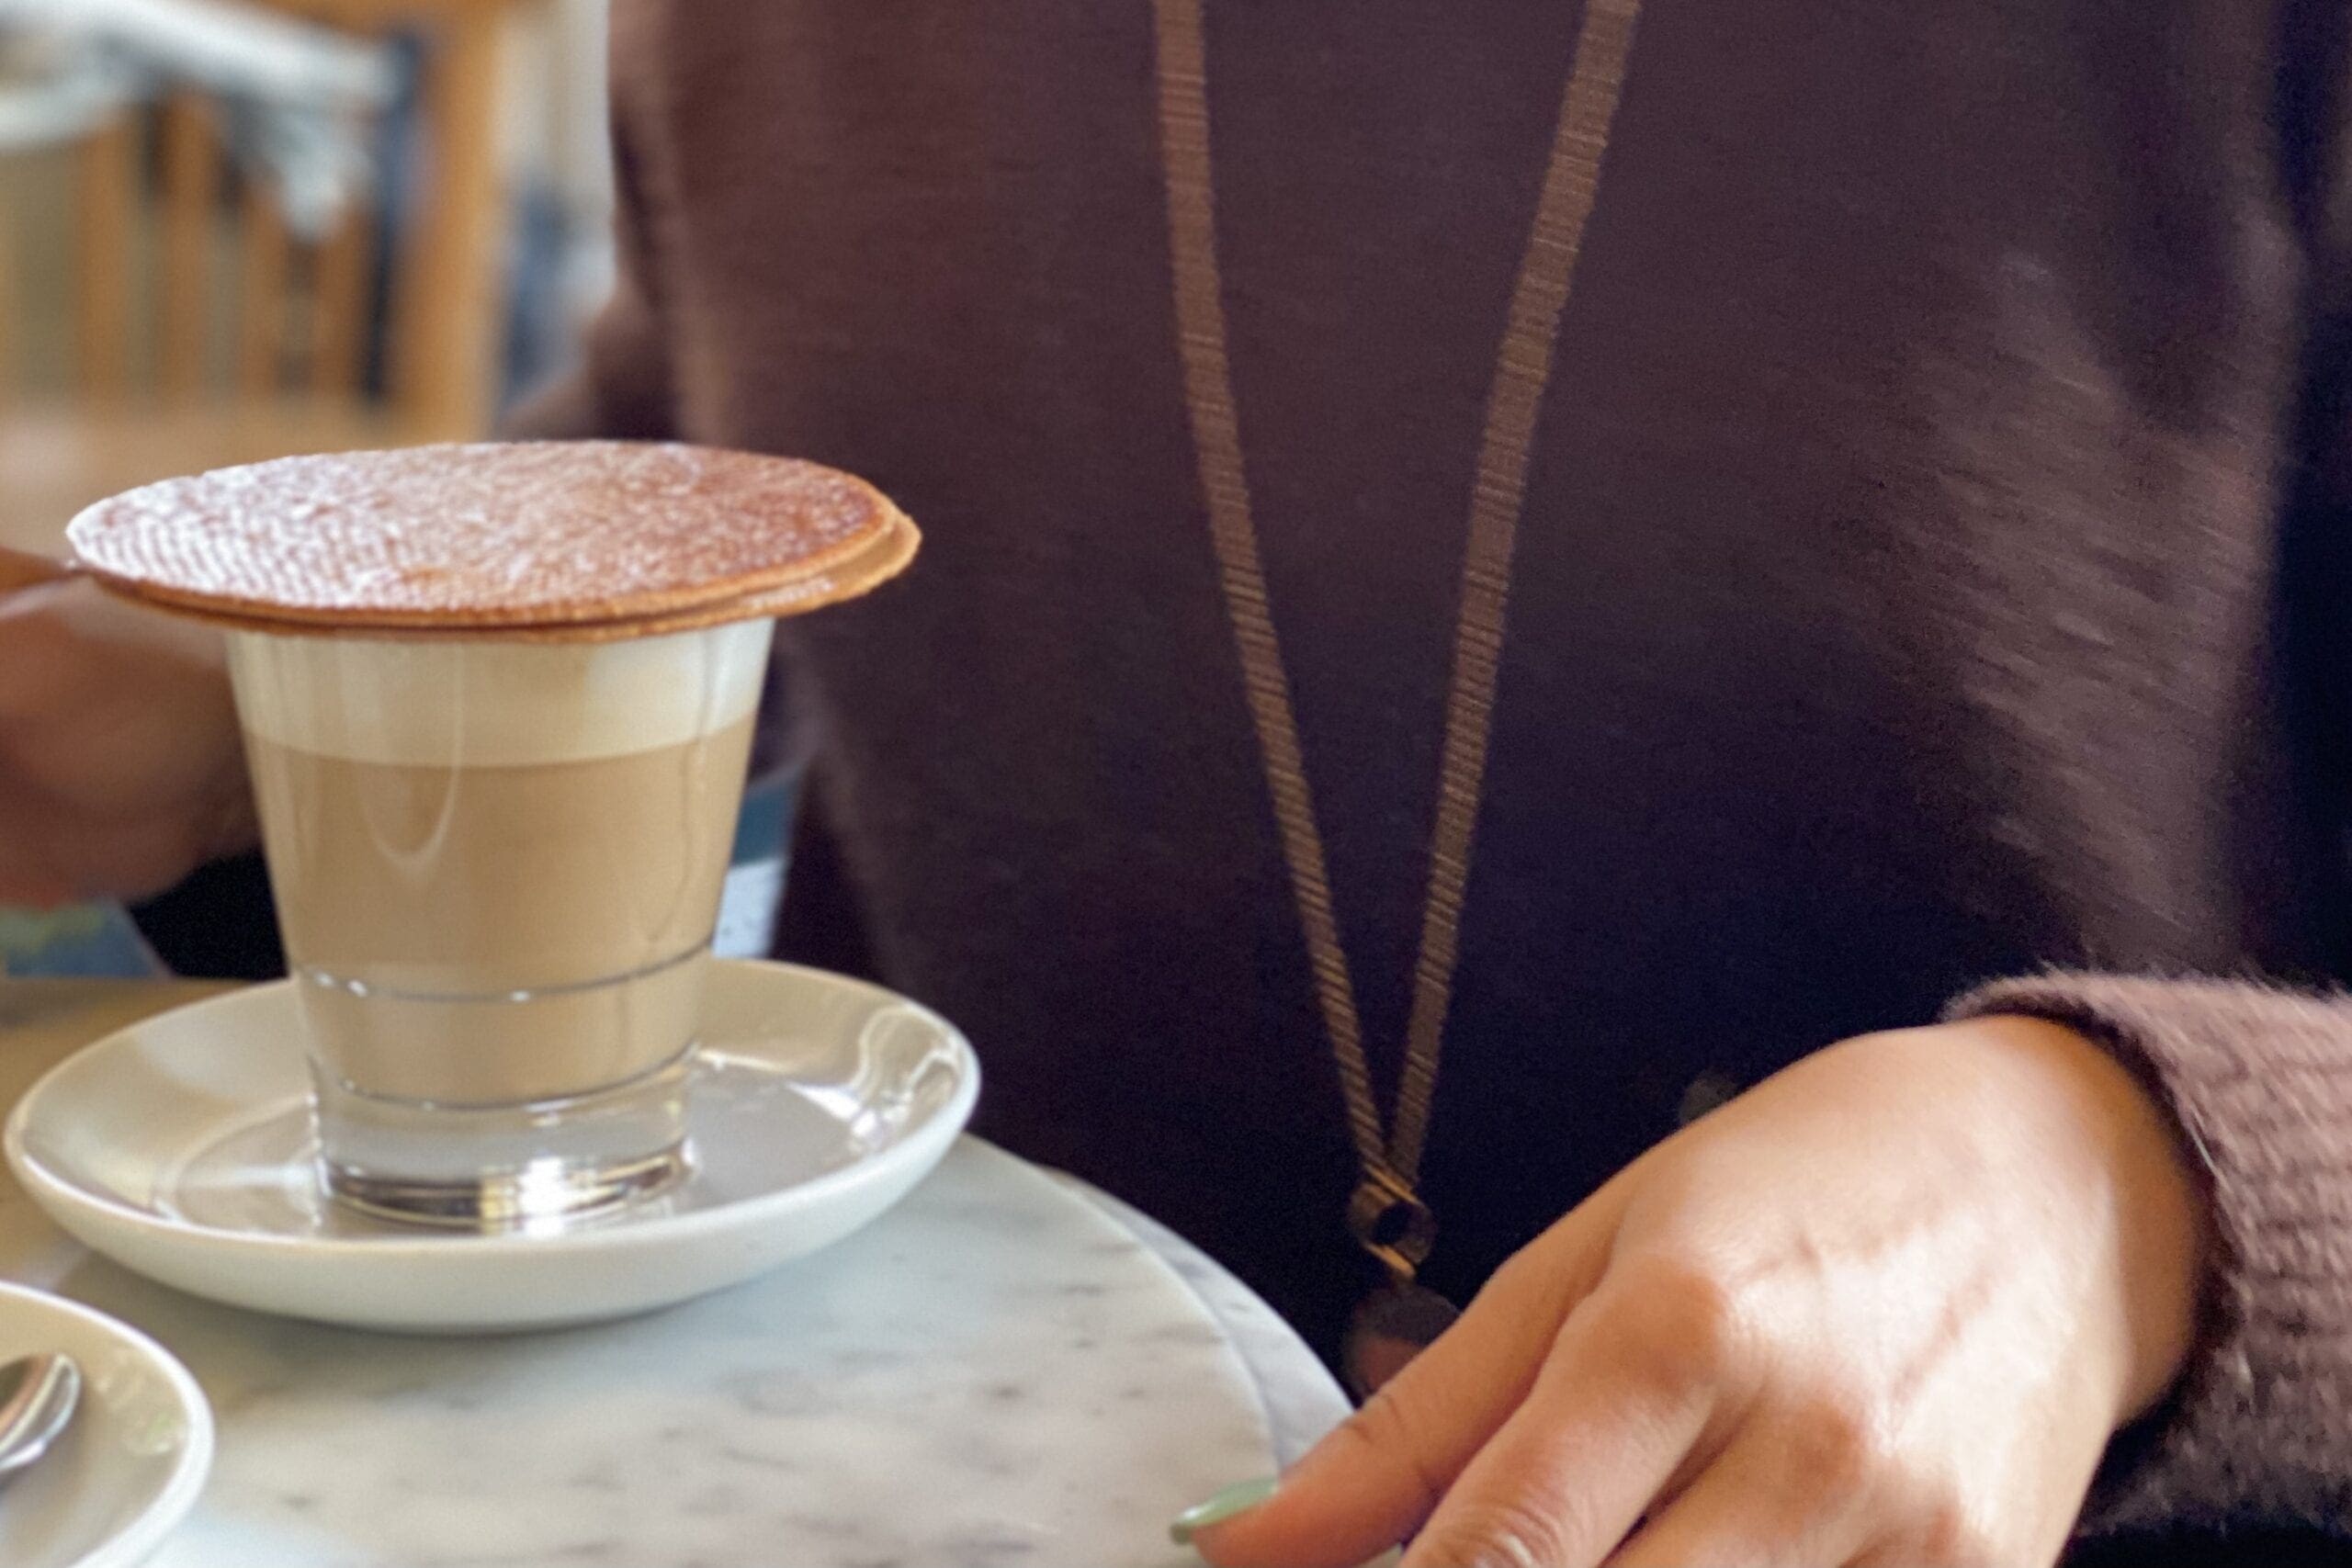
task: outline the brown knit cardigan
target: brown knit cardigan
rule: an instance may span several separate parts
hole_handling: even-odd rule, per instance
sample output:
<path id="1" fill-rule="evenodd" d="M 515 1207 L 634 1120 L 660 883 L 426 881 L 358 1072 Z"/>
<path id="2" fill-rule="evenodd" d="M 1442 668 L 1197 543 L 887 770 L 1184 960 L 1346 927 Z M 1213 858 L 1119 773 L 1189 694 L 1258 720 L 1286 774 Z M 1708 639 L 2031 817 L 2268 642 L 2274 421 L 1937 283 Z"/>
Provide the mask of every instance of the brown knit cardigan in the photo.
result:
<path id="1" fill-rule="evenodd" d="M 2343 971 L 2352 440 L 2352 176 L 2343 0 L 1650 0 L 1641 19 L 1536 441 L 1427 1183 L 1443 1228 L 1432 1276 L 1458 1293 L 1691 1109 L 1836 1037 L 1959 1010 L 2038 1012 L 2111 1043 L 2158 1089 L 2205 1160 L 2220 1240 L 2209 1333 L 2174 1402 L 2117 1448 L 2092 1529 L 2345 1529 L 2352 1509 L 2352 1005 L 2317 988 Z M 809 829 L 786 917 L 803 951 L 851 951 L 968 1026 L 991 1073 L 984 1131 L 1124 1192 L 1219 1254 L 1325 1345 L 1361 1278 L 1340 1224 L 1351 1164 L 1207 540 L 1176 347 L 1148 0 L 991 0 L 988 5 L 622 0 L 614 47 L 627 273 L 583 375 L 538 407 L 533 425 L 792 451 L 874 477 L 927 527 L 927 557 L 902 586 L 790 628 L 792 708 L 821 735 Z M 1382 1084 L 1392 1081 L 1417 938 L 1471 465 L 1508 293 L 1579 28 L 1577 0 L 1208 0 L 1216 212 L 1238 418 L 1336 893 Z"/>

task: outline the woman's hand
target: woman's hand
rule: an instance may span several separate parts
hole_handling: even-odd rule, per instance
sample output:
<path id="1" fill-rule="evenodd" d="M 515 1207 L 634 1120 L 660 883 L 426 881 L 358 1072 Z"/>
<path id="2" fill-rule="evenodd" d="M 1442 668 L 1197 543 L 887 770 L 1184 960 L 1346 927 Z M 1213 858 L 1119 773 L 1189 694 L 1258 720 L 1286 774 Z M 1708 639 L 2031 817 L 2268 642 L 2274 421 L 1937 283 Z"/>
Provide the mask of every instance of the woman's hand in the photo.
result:
<path id="1" fill-rule="evenodd" d="M 1458 1324 L 1295 1469 L 1268 1501 L 1195 1537 L 1215 1564 L 1350 1564 L 1409 1538 L 1408 1568 L 1883 1564 L 2049 1564 L 2062 1551 L 2110 1435 L 2165 1392 L 2188 1351 L 2199 1282 L 2201 1201 L 2169 1127 L 2130 1075 L 2089 1042 L 2052 1023 L 2000 1017 L 1855 1040 L 1805 1060 L 1655 1148 L 1500 1269 Z"/>
<path id="2" fill-rule="evenodd" d="M 162 890 L 209 859 L 250 846 L 255 830 L 238 730 L 216 633 L 122 604 L 84 581 L 32 587 L 0 598 L 0 902 L 47 906 L 99 894 L 132 897 Z"/>

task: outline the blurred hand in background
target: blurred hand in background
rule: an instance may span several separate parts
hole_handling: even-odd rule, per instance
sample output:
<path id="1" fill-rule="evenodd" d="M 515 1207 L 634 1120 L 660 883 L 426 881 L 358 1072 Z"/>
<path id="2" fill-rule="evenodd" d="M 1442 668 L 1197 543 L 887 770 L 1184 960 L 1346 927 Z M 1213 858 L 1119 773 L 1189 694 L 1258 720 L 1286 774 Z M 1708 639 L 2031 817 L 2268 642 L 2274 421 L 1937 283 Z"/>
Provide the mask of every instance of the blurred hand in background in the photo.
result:
<path id="1" fill-rule="evenodd" d="M 85 897 L 137 898 L 164 889 L 207 861 L 250 847 L 256 832 L 219 635 L 115 600 L 85 581 L 44 584 L 0 598 L 0 903 L 46 908 Z"/>

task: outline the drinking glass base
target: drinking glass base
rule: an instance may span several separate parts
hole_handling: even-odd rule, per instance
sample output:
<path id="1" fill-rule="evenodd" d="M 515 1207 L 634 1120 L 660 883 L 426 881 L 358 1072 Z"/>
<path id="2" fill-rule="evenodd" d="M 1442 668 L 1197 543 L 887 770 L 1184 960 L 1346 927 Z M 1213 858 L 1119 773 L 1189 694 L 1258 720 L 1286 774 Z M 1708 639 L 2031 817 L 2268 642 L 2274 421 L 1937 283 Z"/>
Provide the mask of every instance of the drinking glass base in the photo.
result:
<path id="1" fill-rule="evenodd" d="M 314 1072 L 320 1170 L 326 1195 L 348 1209 L 386 1220 L 467 1232 L 548 1231 L 588 1221 L 664 1192 L 687 1176 L 686 1098 L 692 1054 L 624 1085 L 574 1097 L 507 1105 L 452 1107 L 373 1096 Z"/>
<path id="2" fill-rule="evenodd" d="M 690 1168 L 684 1145 L 618 1166 L 582 1166 L 547 1157 L 513 1172 L 469 1179 L 439 1181 L 382 1176 L 321 1159 L 322 1174 L 329 1195 L 341 1204 L 368 1215 L 408 1224 L 469 1231 L 496 1232 L 579 1222 L 660 1194 L 684 1179 Z"/>

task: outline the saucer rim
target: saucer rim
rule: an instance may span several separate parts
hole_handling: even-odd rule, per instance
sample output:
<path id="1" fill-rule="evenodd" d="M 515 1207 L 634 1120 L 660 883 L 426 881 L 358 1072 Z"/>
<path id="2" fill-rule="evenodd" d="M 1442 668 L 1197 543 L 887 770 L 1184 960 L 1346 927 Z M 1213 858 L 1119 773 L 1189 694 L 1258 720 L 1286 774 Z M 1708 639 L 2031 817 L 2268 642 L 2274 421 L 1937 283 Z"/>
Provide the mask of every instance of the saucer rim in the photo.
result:
<path id="1" fill-rule="evenodd" d="M 935 1159 L 967 1126 L 981 1087 L 981 1065 L 965 1032 L 937 1011 L 879 985 L 816 967 L 763 959 L 718 959 L 715 967 L 851 988 L 881 1002 L 911 1009 L 939 1029 L 952 1044 L 958 1080 L 955 1093 L 916 1127 L 879 1152 L 812 1178 L 684 1213 L 649 1214 L 626 1209 L 583 1228 L 527 1236 L 500 1232 L 424 1232 L 412 1235 L 317 1236 L 229 1228 L 158 1213 L 106 1190 L 71 1180 L 41 1162 L 27 1146 L 27 1132 L 40 1102 L 70 1071 L 102 1053 L 119 1050 L 136 1033 L 204 1010 L 266 1006 L 293 997 L 295 982 L 282 979 L 196 999 L 101 1034 L 42 1074 L 19 1099 L 0 1132 L 0 1151 L 28 1195 L 54 1214 L 51 1205 L 100 1214 L 106 1222 L 155 1235 L 272 1257 L 342 1251 L 384 1262 L 429 1254 L 440 1262 L 465 1254 L 502 1254 L 526 1245 L 537 1255 L 587 1256 L 641 1247 L 649 1229 L 681 1243 L 805 1208 L 877 1179 L 905 1162 Z"/>
<path id="2" fill-rule="evenodd" d="M 200 1497 L 210 1474 L 217 1445 L 216 1417 L 200 1384 L 180 1359 L 148 1333 L 108 1314 L 55 1292 L 13 1281 L 0 1281 L 0 1300 L 17 1300 L 33 1308 L 76 1318 L 100 1333 L 127 1344 L 147 1363 L 158 1370 L 176 1398 L 187 1424 L 187 1438 L 164 1486 L 121 1529 L 69 1564 L 67 1568 L 125 1568 L 146 1560 L 180 1525 Z"/>

